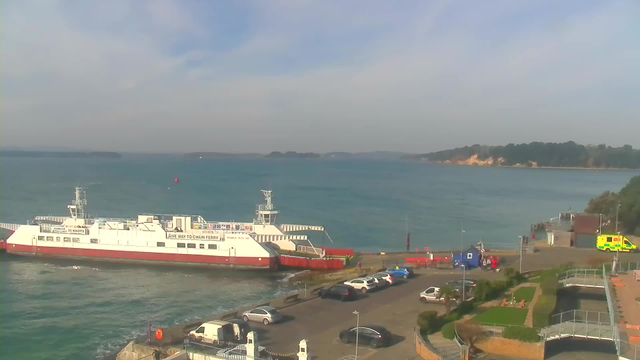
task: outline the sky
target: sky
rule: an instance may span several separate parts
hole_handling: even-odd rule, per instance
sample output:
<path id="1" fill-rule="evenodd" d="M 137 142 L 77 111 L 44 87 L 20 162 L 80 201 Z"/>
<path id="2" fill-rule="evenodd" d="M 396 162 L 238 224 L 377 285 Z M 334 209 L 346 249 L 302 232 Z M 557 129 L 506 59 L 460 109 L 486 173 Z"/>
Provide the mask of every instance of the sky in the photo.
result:
<path id="1" fill-rule="evenodd" d="M 137 152 L 192 152 L 348 151 L 359 152 L 382 150 L 420 153 L 479 143 L 489 145 L 541 141 L 640 146 L 640 1 L 592 0 L 389 1 L 321 1 L 299 0 L 282 1 L 128 0 L 2 0 L 0 18 L 0 144 L 3 148 L 56 149 Z"/>

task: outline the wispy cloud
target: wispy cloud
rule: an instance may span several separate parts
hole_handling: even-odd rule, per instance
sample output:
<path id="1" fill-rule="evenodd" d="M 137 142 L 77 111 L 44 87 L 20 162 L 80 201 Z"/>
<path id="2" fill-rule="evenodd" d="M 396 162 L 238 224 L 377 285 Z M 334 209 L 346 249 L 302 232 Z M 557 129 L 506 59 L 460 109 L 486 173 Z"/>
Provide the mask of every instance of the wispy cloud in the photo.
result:
<path id="1" fill-rule="evenodd" d="M 635 45 L 640 28 L 635 18 L 640 9 L 638 2 L 552 1 L 436 2 L 370 2 L 262 1 L 234 3 L 161 1 L 82 2 L 79 7 L 67 1 L 33 2 L 19 0 L 3 2 L 0 25 L 2 146 L 55 146 L 63 143 L 70 147 L 112 150 L 173 151 L 376 150 L 426 151 L 471 143 L 500 143 L 540 140 L 639 144 L 633 134 L 640 131 L 640 107 L 632 94 L 640 92 L 640 49 Z"/>

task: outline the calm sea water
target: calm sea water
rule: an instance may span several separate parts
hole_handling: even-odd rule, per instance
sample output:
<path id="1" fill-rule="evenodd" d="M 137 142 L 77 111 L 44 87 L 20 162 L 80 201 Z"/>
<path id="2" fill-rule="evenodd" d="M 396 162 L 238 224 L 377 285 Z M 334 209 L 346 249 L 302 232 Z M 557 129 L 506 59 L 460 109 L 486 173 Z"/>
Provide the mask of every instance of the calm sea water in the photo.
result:
<path id="1" fill-rule="evenodd" d="M 175 158 L 133 157 L 120 160 L 98 160 L 0 159 L 0 217 L 3 222 L 24 222 L 36 215 L 65 215 L 75 185 L 87 186 L 90 214 L 109 217 L 130 217 L 142 212 L 202 214 L 206 219 L 250 221 L 257 203 L 263 202 L 259 189 L 274 189 L 274 202 L 281 212 L 280 222 L 325 225 L 336 247 L 353 248 L 360 251 L 402 251 L 405 245 L 405 218 L 412 234 L 412 247 L 446 249 L 459 247 L 461 222 L 465 227 L 464 242 L 469 245 L 480 240 L 503 247 L 515 246 L 519 235 L 527 234 L 531 222 L 556 216 L 559 211 L 583 209 L 589 199 L 603 191 L 620 189 L 636 172 L 494 168 L 437 165 L 406 162 L 261 160 L 186 160 Z M 287 274 L 274 274 L 111 264 L 62 260 L 36 259 L 2 256 L 0 263 L 0 356 L 4 359 L 87 359 L 108 354 L 118 348 L 127 339 L 145 332 L 147 320 L 151 318 L 155 326 L 166 326 L 228 310 L 242 304 L 255 303 L 292 290 L 280 280 Z M 312 239 L 316 244 L 330 246 L 329 239 L 316 234 Z M 172 182 L 177 176 L 181 183 Z"/>

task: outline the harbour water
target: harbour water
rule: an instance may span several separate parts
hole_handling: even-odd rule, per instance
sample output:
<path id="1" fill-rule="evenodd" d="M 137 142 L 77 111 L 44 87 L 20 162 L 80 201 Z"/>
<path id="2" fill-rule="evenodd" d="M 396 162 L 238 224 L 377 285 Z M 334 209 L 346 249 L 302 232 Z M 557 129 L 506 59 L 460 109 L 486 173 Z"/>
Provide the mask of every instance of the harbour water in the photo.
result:
<path id="1" fill-rule="evenodd" d="M 638 172 L 469 167 L 426 164 L 408 162 L 295 160 L 187 160 L 176 158 L 137 156 L 114 160 L 29 159 L 1 158 L 0 185 L 1 221 L 22 223 L 36 215 L 64 215 L 75 185 L 87 186 L 90 214 L 108 217 L 127 217 L 142 213 L 183 213 L 203 215 L 206 219 L 247 221 L 252 218 L 255 205 L 262 201 L 259 189 L 274 189 L 274 202 L 281 212 L 280 223 L 316 224 L 325 226 L 335 244 L 322 235 L 311 239 L 315 243 L 370 252 L 403 250 L 405 246 L 405 218 L 412 234 L 412 247 L 440 249 L 459 248 L 462 222 L 465 229 L 463 240 L 467 246 L 481 240 L 496 247 L 514 247 L 520 235 L 527 234 L 530 223 L 555 217 L 559 211 L 584 209 L 589 199 L 606 190 L 618 190 Z M 126 339 L 146 332 L 147 321 L 162 327 L 198 318 L 287 293 L 293 289 L 281 281 L 287 273 L 235 272 L 207 269 L 179 268 L 43 259 L 30 259 L 3 255 L 0 260 L 0 356 L 4 359 L 88 359 L 108 354 L 121 346 Z"/>

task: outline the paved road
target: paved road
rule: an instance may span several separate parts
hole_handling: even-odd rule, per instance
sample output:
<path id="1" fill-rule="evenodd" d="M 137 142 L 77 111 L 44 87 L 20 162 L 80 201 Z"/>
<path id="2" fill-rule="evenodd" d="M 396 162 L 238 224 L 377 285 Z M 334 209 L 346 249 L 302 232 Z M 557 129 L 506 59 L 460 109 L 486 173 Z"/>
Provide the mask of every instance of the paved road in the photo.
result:
<path id="1" fill-rule="evenodd" d="M 305 337 L 310 341 L 309 346 L 313 355 L 320 359 L 350 359 L 355 353 L 355 346 L 342 344 L 338 338 L 339 331 L 355 326 L 356 318 L 352 311 L 360 311 L 360 325 L 382 325 L 394 334 L 392 345 L 387 348 L 374 350 L 364 346 L 359 347 L 359 359 L 400 359 L 404 360 L 418 358 L 415 349 L 413 335 L 417 314 L 424 310 L 433 310 L 444 312 L 444 306 L 437 304 L 424 304 L 419 301 L 419 293 L 430 286 L 443 284 L 448 281 L 459 278 L 459 274 L 422 274 L 403 283 L 383 290 L 362 295 L 356 302 L 342 302 L 334 300 L 318 298 L 280 310 L 285 317 L 282 323 L 265 326 L 258 323 L 252 323 L 252 327 L 258 334 L 260 344 L 266 346 L 270 351 L 278 353 L 290 353 L 296 351 L 298 342 Z"/>

